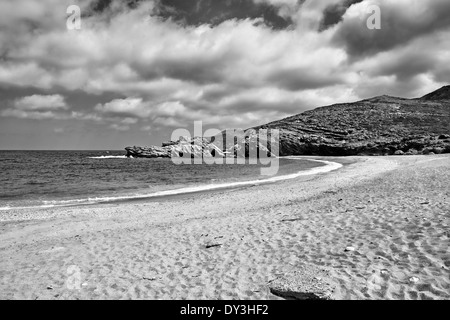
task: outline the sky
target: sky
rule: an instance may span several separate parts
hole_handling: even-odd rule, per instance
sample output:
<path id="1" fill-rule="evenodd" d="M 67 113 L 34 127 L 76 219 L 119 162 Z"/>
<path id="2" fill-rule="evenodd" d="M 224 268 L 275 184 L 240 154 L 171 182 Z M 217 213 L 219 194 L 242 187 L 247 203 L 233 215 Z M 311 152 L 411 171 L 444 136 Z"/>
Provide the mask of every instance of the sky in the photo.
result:
<path id="1" fill-rule="evenodd" d="M 170 138 L 174 129 L 185 128 L 193 132 L 194 121 L 202 121 L 204 129 L 249 128 L 322 106 L 344 102 L 351 102 L 384 94 L 409 98 L 419 97 L 450 83 L 450 0 L 222 0 L 0 0 L 0 149 L 67 150 L 119 150 L 132 145 L 159 145 Z M 75 4 L 81 9 L 81 29 L 72 30 L 66 26 L 72 15 L 66 8 Z M 366 22 L 373 14 L 373 5 L 381 9 L 380 29 L 369 29 Z"/>

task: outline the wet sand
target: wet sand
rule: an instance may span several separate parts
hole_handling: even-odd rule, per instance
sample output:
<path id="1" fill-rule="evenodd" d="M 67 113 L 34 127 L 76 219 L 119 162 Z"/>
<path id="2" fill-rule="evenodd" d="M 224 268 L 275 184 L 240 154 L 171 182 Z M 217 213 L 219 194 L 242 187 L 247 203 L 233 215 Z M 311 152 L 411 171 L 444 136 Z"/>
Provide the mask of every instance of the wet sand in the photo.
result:
<path id="1" fill-rule="evenodd" d="M 338 171 L 251 187 L 175 197 L 171 199 L 10 212 L 0 212 L 0 299 L 281 299 L 269 293 L 268 282 L 283 274 L 289 274 L 308 265 L 327 268 L 336 284 L 335 299 L 450 299 L 450 157 L 445 155 L 402 157 L 354 157 L 341 159 L 348 164 Z M 350 245 L 355 251 L 344 251 Z"/>

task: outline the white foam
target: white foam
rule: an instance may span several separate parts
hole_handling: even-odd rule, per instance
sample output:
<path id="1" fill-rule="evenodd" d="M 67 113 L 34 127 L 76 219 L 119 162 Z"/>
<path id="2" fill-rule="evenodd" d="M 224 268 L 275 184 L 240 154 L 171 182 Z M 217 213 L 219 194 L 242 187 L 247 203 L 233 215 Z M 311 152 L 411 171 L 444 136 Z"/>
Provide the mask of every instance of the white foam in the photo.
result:
<path id="1" fill-rule="evenodd" d="M 303 176 L 313 175 L 330 172 L 340 169 L 343 165 L 335 162 L 320 160 L 307 159 L 299 157 L 282 157 L 285 159 L 298 159 L 316 162 L 324 163 L 326 166 L 317 167 L 291 174 L 280 176 L 276 176 L 266 179 L 246 181 L 215 184 L 204 185 L 156 192 L 155 193 L 126 196 L 106 197 L 100 197 L 69 200 L 45 201 L 43 206 L 14 208 L 6 207 L 7 209 L 0 208 L 0 210 L 22 209 L 60 207 L 81 204 L 92 204 L 102 202 L 122 201 L 126 200 L 143 199 L 193 193 L 221 189 L 236 187 L 241 187 L 253 185 L 258 185 L 293 179 Z"/>
<path id="2" fill-rule="evenodd" d="M 13 210 L 31 209 L 36 208 L 43 209 L 47 208 L 51 208 L 56 207 L 56 206 L 52 204 L 48 204 L 48 205 L 31 206 L 23 207 L 12 207 L 8 206 L 4 207 L 0 207 L 0 211 Z"/>

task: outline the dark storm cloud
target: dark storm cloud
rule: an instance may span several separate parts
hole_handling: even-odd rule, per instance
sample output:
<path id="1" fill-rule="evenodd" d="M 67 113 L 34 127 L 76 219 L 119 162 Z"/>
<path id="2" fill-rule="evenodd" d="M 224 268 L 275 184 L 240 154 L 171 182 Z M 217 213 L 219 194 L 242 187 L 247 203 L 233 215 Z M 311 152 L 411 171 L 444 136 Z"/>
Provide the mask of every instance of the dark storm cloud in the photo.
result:
<path id="1" fill-rule="evenodd" d="M 101 13 L 105 11 L 110 8 L 113 2 L 113 0 L 97 0 L 92 2 L 89 8 L 92 13 Z M 122 1 L 125 5 L 131 9 L 133 9 L 137 7 L 139 3 L 143 1 L 144 0 L 122 0 Z"/>
<path id="2" fill-rule="evenodd" d="M 381 82 L 377 83 L 374 81 L 371 83 L 363 83 L 354 89 L 357 94 L 361 97 L 369 98 L 377 96 L 381 93 L 392 96 L 400 97 L 405 98 L 416 98 L 422 96 L 426 93 L 430 93 L 433 89 L 432 87 L 428 89 L 426 87 L 424 90 L 424 84 L 423 80 L 417 77 L 413 77 L 409 79 L 404 81 L 396 81 L 394 86 L 391 82 Z M 415 94 L 415 92 L 422 92 L 419 94 Z"/>
<path id="3" fill-rule="evenodd" d="M 284 29 L 288 27 L 294 22 L 289 18 L 281 17 L 278 13 L 278 8 L 267 3 L 256 3 L 252 0 L 229 0 L 225 1 L 209 0 L 198 0 L 194 1 L 178 0 L 160 0 L 159 15 L 164 18 L 171 18 L 184 24 L 193 26 L 205 24 L 217 25 L 227 20 L 232 19 L 240 20 L 249 18 L 253 19 L 258 18 L 263 18 L 265 23 L 275 29 Z"/>
<path id="4" fill-rule="evenodd" d="M 344 20 L 342 25 L 334 36 L 334 42 L 339 46 L 343 46 L 351 57 L 356 59 L 386 51 L 405 45 L 414 40 L 425 36 L 445 30 L 450 29 L 450 1 L 446 0 L 437 0 L 420 3 L 416 3 L 409 5 L 404 1 L 398 2 L 391 2 L 383 1 L 380 6 L 381 10 L 381 30 L 371 30 L 366 27 L 366 20 L 370 14 L 365 15 L 366 19 L 360 19 L 360 17 L 355 17 Z"/>
<path id="5" fill-rule="evenodd" d="M 200 59 L 200 57 L 194 57 L 187 61 L 172 57 L 160 57 L 151 63 L 147 64 L 141 61 L 129 65 L 145 80 L 156 80 L 163 77 L 202 84 L 220 83 L 224 81 L 226 68 L 233 60 L 233 56 L 224 54 L 223 56 Z"/>
<path id="6" fill-rule="evenodd" d="M 361 2 L 365 0 L 345 0 L 341 2 L 336 4 L 334 4 L 329 6 L 324 10 L 319 29 L 319 31 L 325 30 L 337 24 L 343 20 L 343 17 L 349 7 L 354 4 Z"/>
<path id="7" fill-rule="evenodd" d="M 421 52 L 417 51 L 409 52 L 410 51 L 394 56 L 389 56 L 388 61 L 379 63 L 378 67 L 371 75 L 378 76 L 386 76 L 395 75 L 398 80 L 403 81 L 408 81 L 412 78 L 435 68 L 435 67 L 438 62 L 433 52 Z"/>
<path id="8" fill-rule="evenodd" d="M 227 0 L 223 1 L 213 0 L 156 0 L 157 6 L 154 14 L 164 19 L 171 19 L 181 24 L 191 26 L 197 26 L 203 24 L 217 25 L 227 20 L 234 19 L 240 20 L 250 18 L 250 19 L 263 18 L 265 24 L 275 29 L 284 29 L 292 25 L 293 21 L 288 17 L 281 17 L 278 13 L 279 8 L 266 2 L 261 2 L 255 3 L 254 0 Z M 103 13 L 112 7 L 113 0 L 97 0 L 91 6 L 91 13 Z M 124 2 L 126 6 L 132 9 L 138 6 L 138 4 L 146 0 L 128 0 Z"/>
<path id="9" fill-rule="evenodd" d="M 445 83 L 449 83 L 450 81 L 450 66 L 444 66 L 443 68 L 439 68 L 439 70 L 436 70 L 434 74 L 433 73 L 433 77 L 435 81 Z"/>
<path id="10" fill-rule="evenodd" d="M 338 84 L 344 81 L 339 75 L 333 74 L 328 73 L 324 74 L 315 73 L 309 69 L 304 68 L 302 69 L 281 69 L 273 72 L 267 79 L 268 83 L 270 83 L 286 90 L 293 91 L 321 88 Z"/>

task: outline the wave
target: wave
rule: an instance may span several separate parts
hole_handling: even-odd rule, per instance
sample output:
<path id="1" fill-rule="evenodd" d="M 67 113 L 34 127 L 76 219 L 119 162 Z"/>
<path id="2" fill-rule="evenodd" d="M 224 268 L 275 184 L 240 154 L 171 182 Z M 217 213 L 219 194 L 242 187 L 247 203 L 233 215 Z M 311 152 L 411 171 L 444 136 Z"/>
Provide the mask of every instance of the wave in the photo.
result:
<path id="1" fill-rule="evenodd" d="M 282 157 L 285 159 L 299 159 L 326 164 L 324 166 L 312 168 L 307 170 L 300 171 L 296 173 L 280 176 L 276 176 L 266 179 L 245 181 L 214 184 L 196 186 L 170 190 L 161 191 L 148 194 L 144 194 L 109 197 L 96 197 L 81 199 L 47 201 L 43 201 L 44 205 L 28 207 L 0 207 L 0 210 L 25 209 L 40 208 L 49 208 L 79 205 L 85 205 L 99 203 L 105 203 L 131 200 L 148 199 L 160 197 L 180 195 L 193 193 L 240 187 L 259 185 L 294 179 L 303 176 L 313 175 L 330 172 L 340 169 L 343 165 L 339 163 L 323 160 L 307 159 L 300 157 Z"/>
<path id="2" fill-rule="evenodd" d="M 87 157 L 90 159 L 126 159 L 128 158 L 124 155 L 122 156 L 103 156 L 91 157 Z"/>

